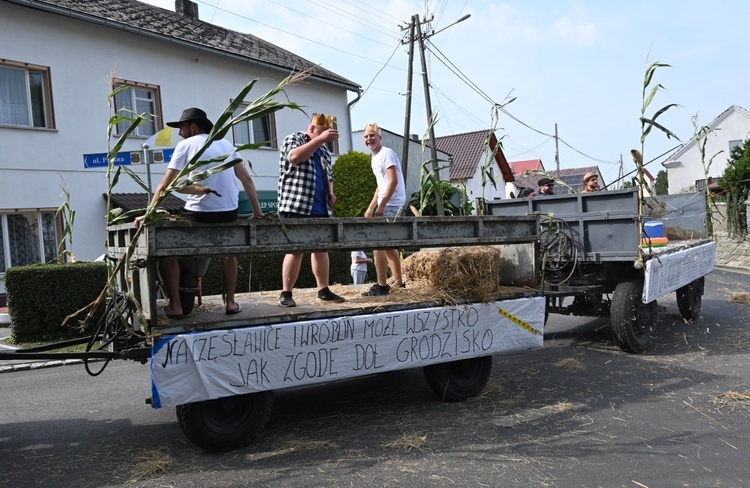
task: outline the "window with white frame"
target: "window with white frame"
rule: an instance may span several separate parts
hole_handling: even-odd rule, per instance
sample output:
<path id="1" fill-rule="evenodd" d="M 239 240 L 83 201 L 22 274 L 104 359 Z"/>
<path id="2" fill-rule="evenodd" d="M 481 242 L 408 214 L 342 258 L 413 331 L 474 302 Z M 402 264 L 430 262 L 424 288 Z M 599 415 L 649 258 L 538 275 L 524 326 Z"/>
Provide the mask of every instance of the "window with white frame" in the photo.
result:
<path id="1" fill-rule="evenodd" d="M 741 147 L 743 142 L 742 140 L 730 140 L 728 143 L 729 148 L 729 152 L 730 156 L 731 154 L 735 147 Z"/>
<path id="2" fill-rule="evenodd" d="M 233 125 L 233 137 L 235 146 L 239 146 L 247 144 L 254 144 L 265 143 L 262 147 L 278 149 L 277 138 L 274 113 L 262 117 Z M 246 108 L 246 105 L 239 107 L 233 115 L 236 117 Z"/>
<path id="3" fill-rule="evenodd" d="M 59 239 L 58 234 L 58 225 L 56 217 L 56 209 L 4 214 L 0 215 L 0 273 L 4 273 L 6 269 L 10 267 L 49 262 L 56 258 Z"/>
<path id="4" fill-rule="evenodd" d="M 148 137 L 156 133 L 162 126 L 156 122 L 161 119 L 161 111 L 160 94 L 158 86 L 124 80 L 115 80 L 113 88 L 116 93 L 114 99 L 115 111 L 124 111 L 123 115 L 133 117 L 144 114 L 144 118 L 132 134 L 135 136 Z M 125 121 L 117 124 L 117 134 L 123 134 L 132 122 Z"/>
<path id="5" fill-rule="evenodd" d="M 4 125 L 34 128 L 54 128 L 54 121 L 52 115 L 52 101 L 49 68 L 0 59 L 0 125 Z"/>

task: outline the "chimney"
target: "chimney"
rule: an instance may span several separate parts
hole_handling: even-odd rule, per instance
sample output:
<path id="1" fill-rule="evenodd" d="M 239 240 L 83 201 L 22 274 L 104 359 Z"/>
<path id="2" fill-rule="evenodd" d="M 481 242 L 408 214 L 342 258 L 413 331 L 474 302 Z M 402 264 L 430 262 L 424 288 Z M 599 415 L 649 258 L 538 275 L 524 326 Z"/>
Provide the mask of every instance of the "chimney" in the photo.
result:
<path id="1" fill-rule="evenodd" d="M 417 134 L 410 134 L 410 139 L 413 141 L 419 142 L 419 135 Z"/>
<path id="2" fill-rule="evenodd" d="M 194 20 L 199 20 L 198 9 L 197 3 L 189 0 L 175 0 L 175 12 L 184 15 L 184 16 Z"/>

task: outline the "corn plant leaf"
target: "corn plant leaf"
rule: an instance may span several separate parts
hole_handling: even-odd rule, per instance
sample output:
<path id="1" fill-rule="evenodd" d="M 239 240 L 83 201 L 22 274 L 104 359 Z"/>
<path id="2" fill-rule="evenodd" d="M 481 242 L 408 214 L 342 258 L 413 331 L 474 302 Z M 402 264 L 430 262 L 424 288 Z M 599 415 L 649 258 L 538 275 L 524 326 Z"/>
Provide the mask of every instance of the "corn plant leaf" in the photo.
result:
<path id="1" fill-rule="evenodd" d="M 142 179 L 139 175 L 127 167 L 122 167 L 125 172 L 132 178 L 135 183 L 148 193 L 151 193 L 151 189 L 148 186 Z"/>

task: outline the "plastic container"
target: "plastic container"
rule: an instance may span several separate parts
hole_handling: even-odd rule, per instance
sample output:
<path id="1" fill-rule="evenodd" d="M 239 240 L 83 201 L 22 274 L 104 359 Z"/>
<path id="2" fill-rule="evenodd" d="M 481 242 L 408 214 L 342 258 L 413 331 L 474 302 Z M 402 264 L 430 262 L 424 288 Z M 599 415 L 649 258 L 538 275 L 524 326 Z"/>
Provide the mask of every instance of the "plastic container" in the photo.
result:
<path id="1" fill-rule="evenodd" d="M 658 220 L 650 221 L 644 223 L 644 231 L 647 237 L 654 238 L 659 238 L 664 237 L 664 227 L 663 222 Z"/>

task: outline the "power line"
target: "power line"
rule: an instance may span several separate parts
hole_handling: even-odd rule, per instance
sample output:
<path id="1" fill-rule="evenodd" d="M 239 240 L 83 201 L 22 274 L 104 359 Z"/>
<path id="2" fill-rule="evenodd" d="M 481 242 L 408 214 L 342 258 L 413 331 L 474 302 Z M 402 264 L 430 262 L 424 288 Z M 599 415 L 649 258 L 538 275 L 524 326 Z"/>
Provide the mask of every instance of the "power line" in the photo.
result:
<path id="1" fill-rule="evenodd" d="M 539 130 L 527 124 L 514 116 L 503 107 L 497 103 L 474 83 L 439 50 L 433 43 L 428 41 L 430 46 L 436 51 L 435 55 L 436 59 L 442 63 L 462 81 L 488 102 L 499 108 L 499 110 L 523 126 L 541 135 L 554 138 L 555 136 Z M 566 146 L 577 153 L 591 160 L 605 164 L 619 164 L 619 161 L 605 160 L 593 157 L 584 153 L 571 145 L 561 138 L 557 137 L 557 140 L 561 142 Z"/>
<path id="2" fill-rule="evenodd" d="M 385 68 L 398 50 L 401 45 L 401 41 L 400 39 L 395 48 L 388 59 L 378 71 L 362 93 L 359 99 L 363 98 L 376 79 L 379 75 Z"/>
<path id="3" fill-rule="evenodd" d="M 293 36 L 303 40 L 349 55 L 371 62 L 380 64 L 380 62 L 376 60 L 354 53 L 345 50 L 338 47 L 329 45 L 313 39 L 299 35 L 299 34 L 278 28 L 263 22 L 261 22 L 246 16 L 217 6 L 216 9 L 249 21 L 277 31 L 287 35 Z M 405 70 L 391 65 L 390 67 L 397 69 Z"/>
<path id="4" fill-rule="evenodd" d="M 334 8 L 328 3 L 323 0 L 317 0 L 319 4 L 312 0 L 306 0 L 310 3 L 330 11 L 340 16 L 353 21 L 368 28 L 379 31 L 382 33 L 394 38 L 399 38 L 398 36 L 394 36 L 392 31 L 386 30 L 384 27 L 376 25 L 366 19 L 362 18 L 339 9 Z"/>

